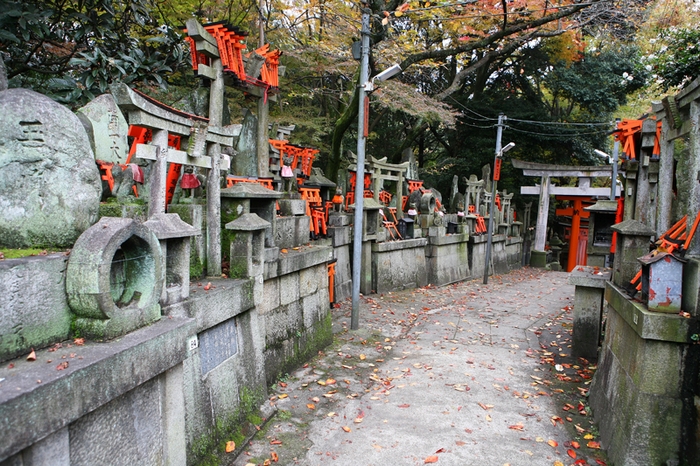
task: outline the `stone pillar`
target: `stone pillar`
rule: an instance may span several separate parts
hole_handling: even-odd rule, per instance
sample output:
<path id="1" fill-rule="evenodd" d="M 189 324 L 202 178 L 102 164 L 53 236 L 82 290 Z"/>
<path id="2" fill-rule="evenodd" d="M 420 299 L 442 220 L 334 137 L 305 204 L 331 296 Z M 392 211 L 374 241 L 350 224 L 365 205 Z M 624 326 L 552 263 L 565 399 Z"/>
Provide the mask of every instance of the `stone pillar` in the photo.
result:
<path id="1" fill-rule="evenodd" d="M 640 152 L 640 157 L 637 175 L 637 190 L 635 211 L 634 218 L 645 224 L 654 226 L 655 222 L 652 206 L 653 195 L 650 174 L 650 169 L 652 152 L 654 145 L 654 140 L 656 132 L 656 120 L 647 119 L 643 121 L 642 130 L 642 138 Z"/>
<path id="2" fill-rule="evenodd" d="M 269 136 L 268 132 L 269 120 L 269 99 L 266 92 L 265 92 L 263 97 L 258 98 L 257 105 L 257 142 L 256 146 L 257 150 L 257 172 L 259 177 L 266 177 L 270 176 L 269 171 Z"/>
<path id="3" fill-rule="evenodd" d="M 626 220 L 622 222 L 612 226 L 612 230 L 617 232 L 617 243 L 613 266 L 612 280 L 615 285 L 623 289 L 627 289 L 630 282 L 641 268 L 637 259 L 649 253 L 651 238 L 655 233 L 652 229 L 636 220 Z"/>
<path id="4" fill-rule="evenodd" d="M 207 275 L 215 277 L 221 276 L 221 245 L 220 218 L 221 214 L 220 195 L 220 168 L 221 148 L 219 144 L 211 144 L 208 148 L 208 154 L 211 158 L 212 166 L 207 179 L 207 230 Z M 211 82 L 209 108 L 210 126 L 223 126 L 224 87 L 223 66 L 220 58 L 212 59 L 212 68 L 216 76 Z"/>
<path id="5" fill-rule="evenodd" d="M 690 103 L 690 116 L 691 128 L 689 136 L 688 149 L 688 156 L 693 162 L 693 169 L 689 174 L 692 178 L 691 182 L 692 192 L 688 212 L 694 214 L 700 211 L 700 101 L 696 100 Z M 700 255 L 700 240 L 698 240 L 698 234 L 696 234 L 690 244 L 687 254 L 691 256 L 696 256 Z"/>
<path id="6" fill-rule="evenodd" d="M 674 168 L 674 142 L 668 140 L 670 128 L 669 126 L 671 121 L 667 116 L 662 119 L 662 128 L 660 138 L 660 151 L 658 181 L 659 190 L 658 195 L 658 203 L 656 223 L 656 232 L 666 232 L 672 226 L 672 206 L 674 194 L 669 187 L 673 186 Z"/>
<path id="7" fill-rule="evenodd" d="M 156 153 L 156 157 L 151 174 L 150 197 L 148 205 L 148 218 L 165 212 L 166 198 L 167 155 L 168 147 L 168 131 L 164 130 L 153 130 L 152 144 L 157 147 Z"/>
<path id="8" fill-rule="evenodd" d="M 541 176 L 537 222 L 535 237 L 534 247 L 531 253 L 531 265 L 535 267 L 546 267 L 546 253 L 545 249 L 547 228 L 549 209 L 549 190 L 550 180 L 548 176 Z"/>
<path id="9" fill-rule="evenodd" d="M 575 291 L 572 351 L 574 356 L 589 359 L 597 359 L 602 317 L 605 284 L 611 277 L 611 269 L 602 269 L 598 267 L 580 266 L 572 270 L 569 276 L 569 283 L 576 286 Z"/>
<path id="10" fill-rule="evenodd" d="M 207 276 L 217 277 L 221 276 L 221 235 L 220 222 L 221 224 L 220 170 L 221 148 L 219 144 L 211 144 L 208 155 L 211 157 L 212 166 L 209 172 L 207 180 L 207 192 L 206 196 L 207 202 L 207 218 L 206 222 L 207 240 Z"/>

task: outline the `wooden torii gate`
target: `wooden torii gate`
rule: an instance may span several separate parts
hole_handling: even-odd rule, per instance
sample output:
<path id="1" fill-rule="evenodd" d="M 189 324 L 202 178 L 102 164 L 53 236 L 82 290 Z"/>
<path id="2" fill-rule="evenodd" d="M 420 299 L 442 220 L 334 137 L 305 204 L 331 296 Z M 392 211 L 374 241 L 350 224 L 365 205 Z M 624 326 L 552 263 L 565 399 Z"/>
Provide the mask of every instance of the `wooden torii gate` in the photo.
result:
<path id="1" fill-rule="evenodd" d="M 546 254 L 545 250 L 547 226 L 549 209 L 549 199 L 551 195 L 575 197 L 609 197 L 611 193 L 611 188 L 595 188 L 590 185 L 591 178 L 598 177 L 605 177 L 610 178 L 612 174 L 612 166 L 569 166 L 544 164 L 522 161 L 513 159 L 512 163 L 515 169 L 522 169 L 525 176 L 537 176 L 541 178 L 540 186 L 521 186 L 521 195 L 539 195 L 538 212 L 534 248 L 532 252 L 532 264 L 536 266 L 546 266 Z M 572 229 L 570 241 L 569 261 L 575 261 L 581 215 L 581 209 L 574 209 L 572 217 Z M 575 177 L 579 179 L 576 187 L 559 187 L 550 183 L 550 177 Z M 616 196 L 620 195 L 619 188 L 616 186 Z"/>

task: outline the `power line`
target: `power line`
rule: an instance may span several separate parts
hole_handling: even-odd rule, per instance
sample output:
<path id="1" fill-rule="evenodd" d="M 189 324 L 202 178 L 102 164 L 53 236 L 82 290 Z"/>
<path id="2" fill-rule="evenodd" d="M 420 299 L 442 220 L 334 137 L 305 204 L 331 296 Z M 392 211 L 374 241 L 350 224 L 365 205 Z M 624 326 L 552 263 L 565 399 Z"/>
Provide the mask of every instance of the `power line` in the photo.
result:
<path id="1" fill-rule="evenodd" d="M 544 121 L 517 119 L 509 117 L 506 121 L 521 123 L 555 127 L 559 128 L 568 126 L 577 127 L 585 127 L 589 128 L 598 126 L 610 128 L 614 126 L 614 122 L 570 122 Z M 507 127 L 519 132 L 546 136 L 565 137 L 600 134 L 609 132 L 609 130 L 601 130 L 590 132 L 579 132 L 581 131 L 567 133 L 553 134 L 544 133 L 518 129 L 511 126 Z M 463 104 L 451 96 L 448 97 L 461 108 L 475 115 L 480 118 L 473 117 L 463 113 L 462 116 L 471 120 L 485 122 L 496 121 L 497 118 L 488 117 L 467 107 Z M 483 126 L 465 123 L 463 122 L 464 125 L 481 129 L 489 129 L 494 126 Z"/>
<path id="2" fill-rule="evenodd" d="M 577 126 L 606 126 L 610 127 L 614 126 L 614 122 L 611 121 L 607 122 L 586 122 L 582 123 L 578 122 L 559 122 L 553 121 L 545 122 L 533 120 L 525 120 L 512 118 L 508 118 L 509 122 L 513 121 L 515 122 L 545 125 Z"/>
<path id="3" fill-rule="evenodd" d="M 487 126 L 470 124 L 466 123 L 462 123 L 462 125 L 475 128 L 482 129 L 491 129 L 497 125 L 491 125 Z"/>
<path id="4" fill-rule="evenodd" d="M 559 133 L 546 133 L 524 130 L 520 129 L 510 126 L 507 127 L 507 128 L 517 132 L 528 134 L 543 136 L 554 137 L 568 137 L 566 138 L 581 136 L 591 135 L 608 134 L 610 131 L 604 130 L 585 132 Z"/>

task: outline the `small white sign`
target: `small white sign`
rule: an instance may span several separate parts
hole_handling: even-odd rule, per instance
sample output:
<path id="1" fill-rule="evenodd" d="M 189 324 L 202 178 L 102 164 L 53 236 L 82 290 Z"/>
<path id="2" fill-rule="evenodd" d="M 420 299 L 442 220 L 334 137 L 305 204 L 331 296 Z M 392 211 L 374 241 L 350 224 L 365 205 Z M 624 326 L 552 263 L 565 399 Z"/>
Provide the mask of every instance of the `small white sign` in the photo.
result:
<path id="1" fill-rule="evenodd" d="M 192 351 L 198 348 L 199 344 L 197 336 L 192 336 L 188 341 L 187 345 L 188 351 Z"/>

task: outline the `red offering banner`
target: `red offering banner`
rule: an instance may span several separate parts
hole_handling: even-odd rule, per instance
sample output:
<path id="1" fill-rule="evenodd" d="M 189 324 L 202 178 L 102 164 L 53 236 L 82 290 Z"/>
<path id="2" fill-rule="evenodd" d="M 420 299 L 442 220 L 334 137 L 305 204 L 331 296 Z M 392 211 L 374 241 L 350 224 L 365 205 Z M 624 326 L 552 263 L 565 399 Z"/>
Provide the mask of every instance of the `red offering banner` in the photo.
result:
<path id="1" fill-rule="evenodd" d="M 496 157 L 495 162 L 493 179 L 494 181 L 498 181 L 500 180 L 500 176 L 502 160 L 500 157 Z"/>

